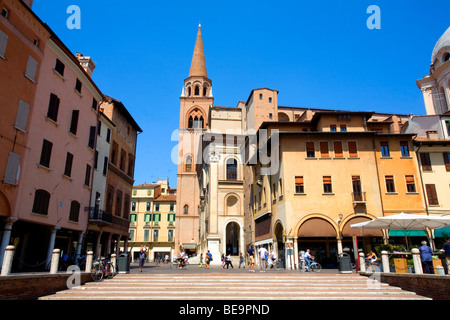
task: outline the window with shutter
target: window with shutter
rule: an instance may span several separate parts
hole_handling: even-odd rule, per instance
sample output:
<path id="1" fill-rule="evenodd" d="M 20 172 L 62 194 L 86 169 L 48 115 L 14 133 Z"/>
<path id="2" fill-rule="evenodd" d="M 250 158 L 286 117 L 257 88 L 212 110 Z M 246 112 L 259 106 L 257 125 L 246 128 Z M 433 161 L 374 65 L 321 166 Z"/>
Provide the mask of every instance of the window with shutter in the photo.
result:
<path id="1" fill-rule="evenodd" d="M 79 221 L 80 203 L 76 201 L 72 201 L 71 204 L 69 218 L 69 220 L 73 222 L 77 222 Z"/>
<path id="2" fill-rule="evenodd" d="M 72 166 L 73 162 L 73 156 L 72 154 L 68 152 L 66 157 L 66 161 L 65 166 L 64 175 L 68 177 L 71 177 Z"/>
<path id="3" fill-rule="evenodd" d="M 9 152 L 8 160 L 3 181 L 5 183 L 12 185 L 17 185 L 19 179 L 20 167 L 20 161 L 21 157 L 20 155 L 13 152 Z"/>
<path id="4" fill-rule="evenodd" d="M 306 146 L 307 158 L 314 158 L 315 156 L 315 149 L 314 142 L 306 142 Z"/>
<path id="5" fill-rule="evenodd" d="M 395 188 L 394 177 L 392 176 L 385 176 L 386 192 L 389 193 L 395 193 Z"/>
<path id="6" fill-rule="evenodd" d="M 40 161 L 39 164 L 45 167 L 49 168 L 50 166 L 50 162 L 53 144 L 49 141 L 44 139 L 42 148 Z"/>
<path id="7" fill-rule="evenodd" d="M 429 153 L 420 153 L 420 159 L 423 171 L 432 171 L 432 167 Z"/>
<path id="8" fill-rule="evenodd" d="M 300 194 L 304 193 L 304 180 L 303 176 L 298 176 L 296 177 L 295 178 L 295 193 Z"/>
<path id="9" fill-rule="evenodd" d="M 85 178 L 84 185 L 89 187 L 90 186 L 91 174 L 91 167 L 88 163 L 86 166 Z"/>
<path id="10" fill-rule="evenodd" d="M 4 59 L 5 59 L 5 54 L 8 40 L 8 36 L 2 31 L 0 29 L 0 57 Z"/>
<path id="11" fill-rule="evenodd" d="M 415 180 L 413 175 L 409 175 L 405 176 L 407 191 L 409 193 L 415 193 L 416 191 Z"/>
<path id="12" fill-rule="evenodd" d="M 331 176 L 324 176 L 323 179 L 323 187 L 324 193 L 332 193 L 332 183 Z"/>
<path id="13" fill-rule="evenodd" d="M 446 171 L 450 171 L 450 153 L 443 153 L 443 157 L 446 170 Z"/>
<path id="14" fill-rule="evenodd" d="M 151 216 L 153 215 L 149 214 L 145 214 L 144 219 L 145 223 L 147 223 L 151 222 Z"/>
<path id="15" fill-rule="evenodd" d="M 51 93 L 50 96 L 50 98 L 48 110 L 47 117 L 55 122 L 57 122 L 59 108 L 60 100 L 55 94 Z"/>
<path id="16" fill-rule="evenodd" d="M 324 141 L 320 142 L 320 147 L 321 157 L 324 158 L 328 158 L 329 156 L 328 146 L 328 142 Z"/>
<path id="17" fill-rule="evenodd" d="M 408 141 L 400 141 L 401 155 L 403 157 L 409 157 L 410 155 L 409 146 Z"/>
<path id="18" fill-rule="evenodd" d="M 38 63 L 33 57 L 29 56 L 29 57 L 25 73 L 25 76 L 29 79 L 34 82 L 36 76 Z"/>
<path id="19" fill-rule="evenodd" d="M 79 117 L 79 110 L 73 110 L 72 113 L 72 115 L 70 129 L 70 133 L 74 134 L 75 135 L 77 134 L 77 130 Z"/>
<path id="20" fill-rule="evenodd" d="M 57 72 L 62 76 L 64 76 L 65 65 L 58 59 L 56 59 L 55 70 Z"/>
<path id="21" fill-rule="evenodd" d="M 50 194 L 45 190 L 39 189 L 35 191 L 35 195 L 32 212 L 36 214 L 47 215 L 48 215 L 48 211 L 50 198 Z"/>
<path id="22" fill-rule="evenodd" d="M 22 100 L 20 100 L 19 103 L 16 119 L 15 126 L 15 128 L 25 132 L 26 130 L 27 121 L 29 113 L 30 107 L 30 105 Z"/>
<path id="23" fill-rule="evenodd" d="M 95 126 L 91 126 L 90 129 L 89 139 L 88 146 L 92 149 L 94 149 L 95 143 L 96 134 L 97 128 Z"/>
<path id="24" fill-rule="evenodd" d="M 334 151 L 335 157 L 340 158 L 344 157 L 343 156 L 342 142 L 340 141 L 335 141 L 334 144 Z"/>
<path id="25" fill-rule="evenodd" d="M 439 205 L 438 196 L 437 198 L 436 188 L 434 184 L 426 184 L 426 189 L 427 197 L 429 205 Z"/>
<path id="26" fill-rule="evenodd" d="M 349 141 L 348 143 L 349 157 L 354 158 L 358 157 L 357 145 L 356 141 Z"/>

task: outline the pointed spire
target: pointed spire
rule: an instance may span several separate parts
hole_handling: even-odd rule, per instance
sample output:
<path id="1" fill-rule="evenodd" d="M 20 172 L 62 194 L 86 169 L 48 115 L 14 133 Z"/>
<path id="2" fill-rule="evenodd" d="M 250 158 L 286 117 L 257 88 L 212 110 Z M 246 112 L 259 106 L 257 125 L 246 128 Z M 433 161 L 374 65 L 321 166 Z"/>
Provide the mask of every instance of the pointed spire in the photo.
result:
<path id="1" fill-rule="evenodd" d="M 206 66 L 205 57 L 202 38 L 201 27 L 201 23 L 199 23 L 198 32 L 195 47 L 193 56 L 191 66 L 189 77 L 196 76 L 201 76 L 207 78 L 207 73 Z"/>

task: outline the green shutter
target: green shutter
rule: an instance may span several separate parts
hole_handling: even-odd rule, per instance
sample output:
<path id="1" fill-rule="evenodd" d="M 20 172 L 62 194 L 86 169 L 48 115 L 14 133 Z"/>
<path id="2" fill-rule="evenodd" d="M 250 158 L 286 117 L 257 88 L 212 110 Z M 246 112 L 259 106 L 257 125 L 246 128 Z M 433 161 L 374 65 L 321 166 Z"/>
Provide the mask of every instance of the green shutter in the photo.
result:
<path id="1" fill-rule="evenodd" d="M 145 217 L 144 218 L 146 223 L 149 223 L 151 220 L 151 214 L 145 214 Z"/>
<path id="2" fill-rule="evenodd" d="M 130 217 L 130 221 L 132 222 L 136 222 L 136 214 L 131 214 Z"/>

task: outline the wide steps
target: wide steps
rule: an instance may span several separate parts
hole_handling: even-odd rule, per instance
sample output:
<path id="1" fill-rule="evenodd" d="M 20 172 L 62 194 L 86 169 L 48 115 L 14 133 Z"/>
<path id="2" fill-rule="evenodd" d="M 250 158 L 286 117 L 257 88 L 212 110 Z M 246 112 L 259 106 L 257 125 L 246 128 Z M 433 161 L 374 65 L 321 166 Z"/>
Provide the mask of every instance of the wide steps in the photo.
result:
<path id="1" fill-rule="evenodd" d="M 253 274 L 214 275 L 118 275 L 113 279 L 109 279 L 99 282 L 90 282 L 82 286 L 40 298 L 42 300 L 359 300 L 404 300 L 427 299 L 410 292 L 357 275 L 332 275 L 320 274 L 280 275 L 251 273 Z"/>

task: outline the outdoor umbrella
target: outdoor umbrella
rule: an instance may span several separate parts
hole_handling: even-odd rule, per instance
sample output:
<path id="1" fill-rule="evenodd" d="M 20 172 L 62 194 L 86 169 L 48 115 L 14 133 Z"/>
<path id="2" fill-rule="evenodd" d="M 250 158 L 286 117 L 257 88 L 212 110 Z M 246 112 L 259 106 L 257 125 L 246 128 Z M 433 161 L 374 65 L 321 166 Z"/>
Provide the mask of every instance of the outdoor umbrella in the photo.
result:
<path id="1" fill-rule="evenodd" d="M 427 228 L 432 229 L 438 229 L 450 226 L 450 218 L 437 216 L 422 215 L 401 213 L 400 214 L 381 217 L 365 222 L 350 225 L 351 228 L 376 229 L 399 229 L 404 230 L 406 239 L 407 237 L 406 230 L 426 230 Z M 406 241 L 408 252 L 409 250 L 408 241 Z"/>

